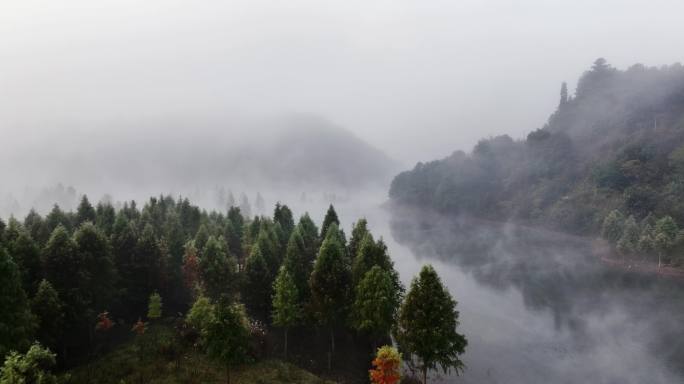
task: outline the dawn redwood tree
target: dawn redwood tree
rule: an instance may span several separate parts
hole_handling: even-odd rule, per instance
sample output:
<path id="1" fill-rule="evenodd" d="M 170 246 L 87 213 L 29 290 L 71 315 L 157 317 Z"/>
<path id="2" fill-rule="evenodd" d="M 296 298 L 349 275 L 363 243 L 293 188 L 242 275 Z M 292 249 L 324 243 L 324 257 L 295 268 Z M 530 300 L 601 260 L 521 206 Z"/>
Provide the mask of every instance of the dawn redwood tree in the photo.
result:
<path id="1" fill-rule="evenodd" d="M 42 216 L 35 211 L 36 210 L 31 209 L 29 213 L 24 220 L 24 227 L 29 233 L 32 239 L 35 240 L 39 248 L 43 247 L 49 238 L 50 232 L 46 223 Z"/>
<path id="2" fill-rule="evenodd" d="M 273 324 L 284 329 L 284 356 L 287 360 L 288 342 L 288 331 L 290 327 L 297 325 L 302 316 L 297 287 L 293 278 L 286 267 L 281 267 L 278 275 L 274 283 L 273 303 L 272 304 L 273 310 L 272 314 Z"/>
<path id="3" fill-rule="evenodd" d="M 83 296 L 87 298 L 90 302 L 89 306 L 93 313 L 98 313 L 109 307 L 113 298 L 115 275 L 114 265 L 112 260 L 110 243 L 102 231 L 96 227 L 92 222 L 88 221 L 83 223 L 73 235 L 74 242 L 76 246 L 77 257 L 80 263 L 80 271 L 84 276 L 83 284 L 79 287 Z"/>
<path id="4" fill-rule="evenodd" d="M 305 260 L 312 266 L 316 258 L 320 243 L 318 235 L 318 228 L 307 212 L 301 216 L 298 225 L 304 243 L 305 253 Z"/>
<path id="5" fill-rule="evenodd" d="M 211 235 L 211 234 L 207 225 L 205 224 L 201 224 L 194 238 L 195 244 L 198 250 L 200 250 L 201 254 L 208 240 Z"/>
<path id="6" fill-rule="evenodd" d="M 283 231 L 286 241 L 290 238 L 292 232 L 295 226 L 292 212 L 287 205 L 282 205 L 278 202 L 275 207 L 274 212 L 273 218 L 274 222 L 279 223 Z"/>
<path id="7" fill-rule="evenodd" d="M 273 282 L 274 277 L 268 264 L 264 257 L 260 246 L 256 245 L 252 250 L 245 263 L 243 293 L 245 302 L 253 315 L 255 315 L 263 320 L 266 320 L 270 312 L 272 296 Z"/>
<path id="8" fill-rule="evenodd" d="M 336 327 L 347 321 L 350 305 L 349 301 L 351 292 L 351 271 L 346 259 L 345 249 L 339 240 L 337 224 L 333 223 L 328 230 L 328 234 L 321 247 L 312 272 L 309 282 L 312 298 L 312 304 L 314 312 L 320 323 L 330 329 L 331 352 L 335 351 L 334 333 Z"/>
<path id="9" fill-rule="evenodd" d="M 183 280 L 185 286 L 194 298 L 200 288 L 200 268 L 198 254 L 193 241 L 188 241 L 185 246 L 185 252 L 183 258 L 183 264 L 182 268 Z"/>
<path id="10" fill-rule="evenodd" d="M 300 233 L 300 227 L 297 226 L 292 233 L 288 242 L 283 265 L 291 276 L 297 288 L 298 295 L 298 299 L 301 304 L 308 299 L 309 294 L 308 283 L 308 279 L 311 273 L 313 265 L 312 262 L 306 259 L 306 245 L 303 238 Z"/>
<path id="11" fill-rule="evenodd" d="M 40 257 L 40 251 L 38 246 L 29 233 L 25 228 L 20 228 L 17 235 L 12 240 L 7 242 L 7 250 L 19 268 L 21 273 L 23 288 L 27 294 L 33 294 L 36 290 L 38 284 L 42 273 L 42 267 Z"/>
<path id="12" fill-rule="evenodd" d="M 210 236 L 207 240 L 200 259 L 200 274 L 203 286 L 206 293 L 211 299 L 216 300 L 222 297 L 231 297 L 234 295 L 237 282 L 237 263 L 235 259 L 227 253 L 223 240 Z"/>
<path id="13" fill-rule="evenodd" d="M 57 349 L 64 322 L 63 304 L 58 293 L 47 280 L 43 279 L 38 286 L 37 291 L 31 302 L 32 311 L 36 318 L 37 324 L 37 330 L 36 335 L 38 340 L 44 345 L 56 351 Z"/>
<path id="14" fill-rule="evenodd" d="M 678 237 L 679 229 L 675 221 L 669 216 L 665 216 L 656 221 L 655 232 L 655 244 L 658 251 L 658 267 L 660 268 L 662 261 L 662 256 L 668 253 L 675 245 Z"/>
<path id="15" fill-rule="evenodd" d="M 355 298 L 352 308 L 352 316 L 351 316 L 353 327 L 359 331 L 367 333 L 371 336 L 374 348 L 378 339 L 388 335 L 395 322 L 397 312 L 400 304 L 401 294 L 396 288 L 391 276 L 387 271 L 376 265 L 370 269 L 356 287 Z"/>
<path id="16" fill-rule="evenodd" d="M 92 205 L 89 201 L 86 195 L 83 195 L 81 199 L 80 203 L 77 209 L 75 220 L 76 220 L 75 225 L 78 226 L 86 222 L 96 223 L 96 212 Z"/>
<path id="17" fill-rule="evenodd" d="M 320 235 L 320 239 L 325 239 L 327 235 L 327 232 L 331 225 L 334 224 L 339 227 L 340 223 L 337 214 L 332 204 L 330 204 L 325 216 L 321 229 Z"/>
<path id="18" fill-rule="evenodd" d="M 609 241 L 613 245 L 617 243 L 622 235 L 623 228 L 624 218 L 621 212 L 617 210 L 613 210 L 606 217 L 603 222 L 601 232 L 602 237 Z"/>
<path id="19" fill-rule="evenodd" d="M 8 353 L 12 350 L 20 350 L 28 347 L 34 330 L 34 320 L 30 310 L 29 303 L 25 293 L 22 287 L 20 272 L 18 267 L 4 248 L 0 247 L 0 361 Z"/>
<path id="20" fill-rule="evenodd" d="M 439 366 L 445 373 L 454 368 L 457 373 L 463 369 L 463 364 L 459 356 L 464 353 L 467 342 L 466 338 L 457 332 L 459 312 L 455 309 L 457 304 L 443 284 L 432 266 L 426 265 L 412 282 L 410 289 L 400 309 L 395 337 L 401 350 L 408 361 L 412 361 L 414 355 L 420 362 L 419 368 L 423 377 L 423 384 L 427 384 L 427 372 Z"/>
<path id="21" fill-rule="evenodd" d="M 226 383 L 230 384 L 230 372 L 232 368 L 249 362 L 249 324 L 243 308 L 239 305 L 235 304 L 229 304 L 224 300 L 222 300 L 214 306 L 214 312 L 202 332 L 202 339 L 209 356 L 218 362 L 224 365 L 226 370 Z"/>
<path id="22" fill-rule="evenodd" d="M 51 233 L 60 225 L 64 226 L 65 228 L 70 230 L 72 227 L 72 223 L 70 219 L 61 209 L 56 203 L 46 217 L 45 222 L 46 220 L 47 231 Z"/>
<path id="23" fill-rule="evenodd" d="M 349 256 L 353 259 L 356 257 L 362 241 L 366 236 L 370 234 L 367 228 L 367 220 L 364 218 L 358 220 L 355 224 L 353 224 L 351 235 L 348 246 L 348 250 Z"/>
<path id="24" fill-rule="evenodd" d="M 111 235 L 114 224 L 116 220 L 116 211 L 112 204 L 108 202 L 99 202 L 96 207 L 96 218 L 95 222 L 96 226 L 102 230 L 107 236 Z"/>

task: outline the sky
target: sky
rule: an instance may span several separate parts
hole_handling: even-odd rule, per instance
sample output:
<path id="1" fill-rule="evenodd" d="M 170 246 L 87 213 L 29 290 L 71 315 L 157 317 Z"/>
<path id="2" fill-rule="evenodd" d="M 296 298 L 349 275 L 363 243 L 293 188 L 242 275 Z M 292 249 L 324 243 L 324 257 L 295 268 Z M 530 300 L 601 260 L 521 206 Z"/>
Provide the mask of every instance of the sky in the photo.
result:
<path id="1" fill-rule="evenodd" d="M 12 151 L 11 139 L 28 139 L 78 124 L 89 130 L 116 129 L 117 119 L 189 119 L 211 116 L 274 116 L 305 113 L 320 116 L 348 129 L 406 165 L 443 157 L 458 149 L 469 150 L 480 138 L 507 133 L 516 139 L 541 126 L 557 104 L 561 81 L 567 81 L 572 91 L 579 76 L 598 57 L 603 57 L 621 69 L 637 62 L 654 66 L 684 61 L 682 45 L 684 2 L 673 0 L 634 1 L 630 0 L 460 0 L 456 1 L 350 0 L 341 1 L 299 0 L 276 1 L 84 0 L 42 1 L 29 0 L 0 0 L 0 130 L 2 151 Z M 246 133 L 232 125 L 235 137 Z"/>

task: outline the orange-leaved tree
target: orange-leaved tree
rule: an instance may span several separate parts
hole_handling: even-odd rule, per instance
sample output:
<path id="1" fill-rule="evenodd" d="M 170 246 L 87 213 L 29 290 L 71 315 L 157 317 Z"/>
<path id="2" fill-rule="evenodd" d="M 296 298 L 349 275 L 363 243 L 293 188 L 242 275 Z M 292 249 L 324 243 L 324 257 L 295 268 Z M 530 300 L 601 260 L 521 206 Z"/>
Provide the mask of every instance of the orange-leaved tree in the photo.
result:
<path id="1" fill-rule="evenodd" d="M 398 383 L 401 378 L 401 355 L 396 348 L 389 346 L 383 346 L 377 350 L 376 358 L 371 362 L 374 368 L 369 371 L 371 382 L 375 384 L 393 384 Z"/>

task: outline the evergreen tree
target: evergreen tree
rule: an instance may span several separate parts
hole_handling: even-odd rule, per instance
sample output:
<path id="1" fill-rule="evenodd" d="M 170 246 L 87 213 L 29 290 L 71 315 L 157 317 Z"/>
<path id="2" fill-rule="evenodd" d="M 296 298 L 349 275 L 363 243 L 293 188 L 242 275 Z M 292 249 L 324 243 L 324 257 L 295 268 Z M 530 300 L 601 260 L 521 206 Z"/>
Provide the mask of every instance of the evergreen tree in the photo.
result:
<path id="1" fill-rule="evenodd" d="M 228 254 L 225 248 L 223 239 L 217 239 L 211 235 L 206 242 L 200 261 L 200 273 L 204 289 L 207 295 L 213 300 L 217 300 L 223 297 L 233 297 L 237 283 L 237 262 L 232 256 Z"/>
<path id="2" fill-rule="evenodd" d="M 463 369 L 463 364 L 459 356 L 464 353 L 467 342 L 466 338 L 457 332 L 459 312 L 455 309 L 457 304 L 443 285 L 439 277 L 432 266 L 428 265 L 423 267 L 418 277 L 413 279 L 410 289 L 400 309 L 398 320 L 397 331 L 395 337 L 406 360 L 411 361 L 412 356 L 416 356 L 420 361 L 420 369 L 423 375 L 423 384 L 427 384 L 427 371 L 440 366 L 445 373 L 453 368 L 457 372 Z"/>
<path id="3" fill-rule="evenodd" d="M 79 227 L 73 236 L 74 242 L 76 246 L 77 258 L 81 264 L 79 268 L 84 278 L 79 288 L 90 303 L 89 307 L 94 313 L 98 313 L 109 307 L 113 298 L 115 275 L 115 271 L 111 253 L 111 247 L 104 233 L 100 230 L 91 222 L 87 221 Z"/>
<path id="4" fill-rule="evenodd" d="M 637 223 L 633 216 L 630 215 L 626 221 L 624 222 L 622 234 L 620 238 L 617 243 L 617 248 L 621 253 L 625 254 L 629 254 L 633 253 L 637 251 L 640 237 L 640 231 Z"/>
<path id="5" fill-rule="evenodd" d="M 369 271 L 375 266 L 379 267 L 386 272 L 387 272 L 391 280 L 395 291 L 401 296 L 404 292 L 404 288 L 400 280 L 399 274 L 395 269 L 392 261 L 387 251 L 387 247 L 381 239 L 375 242 L 371 234 L 368 232 L 359 245 L 357 254 L 352 263 L 352 283 L 355 288 Z"/>
<path id="6" fill-rule="evenodd" d="M 113 206 L 108 202 L 102 202 L 97 204 L 96 211 L 96 218 L 95 223 L 107 236 L 111 235 L 116 218 L 116 212 Z"/>
<path id="7" fill-rule="evenodd" d="M 305 251 L 304 256 L 305 262 L 312 266 L 317 256 L 319 248 L 318 228 L 308 214 L 308 212 L 301 216 L 301 217 L 297 226 L 302 237 Z"/>
<path id="8" fill-rule="evenodd" d="M 619 240 L 622 235 L 624 219 L 623 215 L 617 210 L 613 210 L 606 217 L 603 222 L 601 233 L 603 237 L 607 240 L 612 244 L 616 244 Z"/>
<path id="9" fill-rule="evenodd" d="M 651 254 L 656 248 L 654 235 L 654 231 L 650 224 L 645 223 L 641 231 L 638 244 L 638 250 L 646 254 Z"/>
<path id="10" fill-rule="evenodd" d="M 376 265 L 370 269 L 356 287 L 355 296 L 355 300 L 352 309 L 352 321 L 354 328 L 360 331 L 369 333 L 373 338 L 374 342 L 380 338 L 388 335 L 395 321 L 397 311 L 400 304 L 401 296 L 400 291 L 397 290 L 390 274 L 386 271 Z"/>
<path id="11" fill-rule="evenodd" d="M 257 244 L 252 250 L 246 261 L 244 275 L 245 279 L 245 283 L 243 291 L 246 304 L 253 314 L 260 318 L 265 320 L 270 312 L 272 292 L 272 286 L 274 277 L 268 264 L 263 254 L 261 246 Z"/>
<path id="12" fill-rule="evenodd" d="M 367 221 L 364 217 L 356 222 L 353 226 L 350 240 L 348 246 L 348 251 L 349 255 L 352 259 L 356 258 L 362 241 L 366 236 L 370 234 L 367 228 Z"/>
<path id="13" fill-rule="evenodd" d="M 141 283 L 136 280 L 138 272 L 138 268 L 136 268 L 137 236 L 134 226 L 123 211 L 119 211 L 117 215 L 112 231 L 111 240 L 113 259 L 118 276 L 115 293 L 119 301 L 125 301 L 130 302 L 130 295 L 140 291 L 134 288 Z M 130 316 L 138 316 L 140 307 L 132 308 L 127 305 L 122 305 L 117 309 L 117 313 Z"/>
<path id="14" fill-rule="evenodd" d="M 327 235 L 327 231 L 332 224 L 336 224 L 338 227 L 340 224 L 337 214 L 332 204 L 330 204 L 325 216 L 321 229 L 320 236 L 321 239 L 325 239 Z"/>
<path id="15" fill-rule="evenodd" d="M 146 224 L 137 240 L 135 247 L 134 256 L 130 267 L 131 271 L 131 286 L 127 287 L 128 293 L 127 299 L 136 313 L 144 313 L 149 295 L 155 291 L 159 291 L 163 287 L 165 279 L 164 253 L 156 236 L 152 224 Z"/>
<path id="16" fill-rule="evenodd" d="M 295 226 L 292 212 L 287 205 L 282 205 L 278 202 L 275 207 L 274 212 L 273 218 L 274 222 L 279 223 L 284 233 L 284 237 L 288 240 Z"/>
<path id="17" fill-rule="evenodd" d="M 96 223 L 96 212 L 95 210 L 89 201 L 86 195 L 83 195 L 81 199 L 80 203 L 77 209 L 75 226 L 79 226 L 83 223 L 87 222 Z"/>
<path id="18" fill-rule="evenodd" d="M 273 311 L 272 316 L 274 325 L 284 328 L 284 355 L 287 359 L 288 343 L 288 329 L 293 326 L 297 325 L 302 315 L 299 300 L 299 294 L 293 277 L 285 267 L 281 267 L 274 283 L 273 304 L 272 302 Z"/>
<path id="19" fill-rule="evenodd" d="M 39 248 L 43 247 L 49 238 L 50 232 L 46 223 L 44 219 L 35 210 L 31 209 L 31 210 L 24 220 L 24 227 L 29 233 L 31 237 L 37 244 Z"/>
<path id="20" fill-rule="evenodd" d="M 249 327 L 247 318 L 241 306 L 235 304 L 229 305 L 224 301 L 220 301 L 214 308 L 214 314 L 209 320 L 205 328 L 202 333 L 202 340 L 207 349 L 207 352 L 210 357 L 224 365 L 226 370 L 226 383 L 230 384 L 230 371 L 233 367 L 249 362 Z"/>
<path id="21" fill-rule="evenodd" d="M 196 246 L 198 250 L 202 251 L 204 248 L 211 234 L 209 230 L 207 225 L 203 223 L 204 224 L 201 224 L 194 238 L 195 246 Z"/>
<path id="22" fill-rule="evenodd" d="M 69 230 L 72 228 L 71 221 L 69 218 L 61 209 L 56 203 L 50 213 L 46 216 L 46 220 L 47 232 L 51 233 L 60 225 L 64 226 L 64 228 Z"/>
<path id="23" fill-rule="evenodd" d="M 235 256 L 239 263 L 243 263 L 244 259 L 242 247 L 242 228 L 238 229 L 235 225 L 232 220 L 228 219 L 224 225 L 223 234 L 224 238 L 225 238 L 229 253 Z"/>
<path id="24" fill-rule="evenodd" d="M 252 216 L 251 206 L 248 198 L 243 192 L 241 195 L 239 208 L 241 213 L 243 214 L 243 216 L 248 218 Z"/>
<path id="25" fill-rule="evenodd" d="M 676 243 L 679 231 L 677 224 L 670 216 L 665 216 L 656 221 L 655 236 L 654 238 L 656 247 L 658 251 L 658 267 L 660 267 L 662 263 L 662 256 L 667 254 L 672 249 Z"/>
<path id="26" fill-rule="evenodd" d="M 312 271 L 313 265 L 310 261 L 306 259 L 306 254 L 307 250 L 299 226 L 297 226 L 292 233 L 288 242 L 286 253 L 283 261 L 283 265 L 292 277 L 296 285 L 299 296 L 300 306 L 309 298 L 308 279 Z"/>
<path id="27" fill-rule="evenodd" d="M 37 331 L 36 336 L 40 342 L 54 350 L 57 348 L 64 321 L 63 304 L 58 293 L 47 280 L 43 279 L 38 286 L 38 290 L 32 300 L 31 305 L 33 314 L 36 316 L 37 324 Z"/>
<path id="28" fill-rule="evenodd" d="M 12 350 L 18 350 L 27 348 L 34 331 L 34 320 L 30 310 L 28 301 L 22 286 L 19 268 L 8 254 L 4 248 L 0 247 L 0 360 L 3 360 L 4 356 Z"/>
<path id="29" fill-rule="evenodd" d="M 328 234 L 321 247 L 309 281 L 314 312 L 320 323 L 330 328 L 331 344 L 331 352 L 335 350 L 334 337 L 335 328 L 345 322 L 348 318 L 349 302 L 351 287 L 351 272 L 346 259 L 344 246 L 339 242 L 339 238 L 334 234 L 338 231 L 337 225 L 333 223 L 329 229 Z"/>
<path id="30" fill-rule="evenodd" d="M 28 294 L 33 294 L 36 289 L 36 284 L 40 281 L 40 277 L 42 273 L 42 267 L 40 257 L 40 251 L 37 245 L 25 229 L 21 228 L 17 236 L 11 241 L 7 242 L 8 251 L 19 268 L 21 273 L 23 290 Z"/>

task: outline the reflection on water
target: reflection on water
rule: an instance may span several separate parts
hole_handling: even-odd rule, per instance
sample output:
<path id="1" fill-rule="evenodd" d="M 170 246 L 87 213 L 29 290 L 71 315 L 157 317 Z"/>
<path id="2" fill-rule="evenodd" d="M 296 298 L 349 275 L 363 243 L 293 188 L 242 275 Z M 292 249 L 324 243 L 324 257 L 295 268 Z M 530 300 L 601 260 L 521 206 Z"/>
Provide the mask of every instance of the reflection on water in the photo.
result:
<path id="1" fill-rule="evenodd" d="M 536 229 L 468 220 L 453 220 L 394 207 L 389 214 L 390 250 L 404 279 L 410 278 L 425 262 L 433 263 L 459 303 L 462 331 L 469 337 L 469 346 L 464 358 L 468 368 L 459 382 L 476 383 L 531 383 L 542 382 L 565 383 L 681 383 L 684 377 L 684 305 L 683 285 L 680 281 L 605 268 L 591 253 L 591 244 L 588 240 Z"/>

